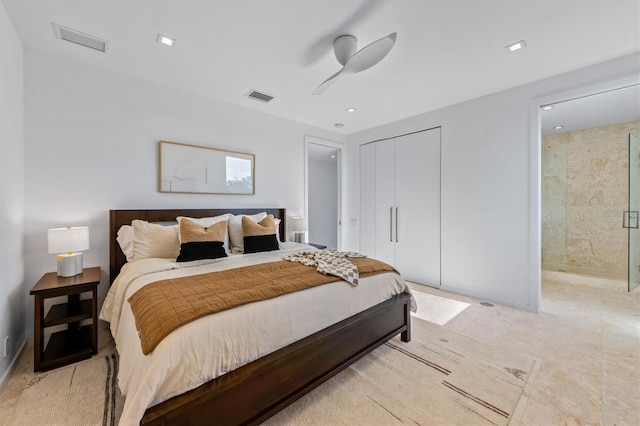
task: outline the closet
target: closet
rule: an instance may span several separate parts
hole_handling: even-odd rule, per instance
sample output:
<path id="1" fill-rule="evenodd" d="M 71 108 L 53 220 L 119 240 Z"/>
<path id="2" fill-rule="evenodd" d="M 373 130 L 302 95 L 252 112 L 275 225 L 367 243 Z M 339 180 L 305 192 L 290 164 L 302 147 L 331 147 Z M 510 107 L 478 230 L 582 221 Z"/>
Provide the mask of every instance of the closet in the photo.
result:
<path id="1" fill-rule="evenodd" d="M 393 265 L 407 281 L 438 287 L 440 282 L 440 127 L 360 145 L 360 249 L 362 253 Z"/>

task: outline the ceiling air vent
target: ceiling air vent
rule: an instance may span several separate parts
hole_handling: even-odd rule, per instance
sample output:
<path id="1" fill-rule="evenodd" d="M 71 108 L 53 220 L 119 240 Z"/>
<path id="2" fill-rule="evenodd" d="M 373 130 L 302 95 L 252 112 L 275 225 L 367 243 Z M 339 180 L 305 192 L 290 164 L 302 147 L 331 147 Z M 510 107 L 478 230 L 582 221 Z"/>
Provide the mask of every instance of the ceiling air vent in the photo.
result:
<path id="1" fill-rule="evenodd" d="M 103 52 L 106 52 L 107 46 L 107 42 L 96 37 L 76 30 L 61 26 L 55 23 L 53 23 L 54 30 L 57 38 L 87 47 L 96 50 Z"/>
<path id="2" fill-rule="evenodd" d="M 267 103 L 274 99 L 274 96 L 273 96 L 253 90 L 246 95 L 251 99 L 253 99 L 262 102 Z"/>

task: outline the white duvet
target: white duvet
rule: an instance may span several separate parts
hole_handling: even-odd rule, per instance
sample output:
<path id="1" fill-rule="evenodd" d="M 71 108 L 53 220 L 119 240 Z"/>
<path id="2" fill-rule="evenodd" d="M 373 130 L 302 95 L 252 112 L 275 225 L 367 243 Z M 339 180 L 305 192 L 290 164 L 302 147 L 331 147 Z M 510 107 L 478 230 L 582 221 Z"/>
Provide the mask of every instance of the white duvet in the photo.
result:
<path id="1" fill-rule="evenodd" d="M 228 372 L 401 293 L 411 291 L 403 280 L 397 273 L 384 273 L 361 279 L 358 287 L 339 281 L 267 300 L 248 304 L 201 318 L 177 329 L 168 336 L 148 355 L 143 355 L 128 298 L 143 286 L 162 279 L 192 275 L 281 260 L 284 254 L 310 247 L 294 243 L 283 243 L 280 251 L 232 256 L 211 261 L 179 264 L 170 259 L 145 259 L 126 264 L 110 289 L 100 313 L 100 319 L 108 321 L 120 357 L 119 386 L 126 397 L 120 425 L 138 425 L 147 408 L 187 391 Z"/>

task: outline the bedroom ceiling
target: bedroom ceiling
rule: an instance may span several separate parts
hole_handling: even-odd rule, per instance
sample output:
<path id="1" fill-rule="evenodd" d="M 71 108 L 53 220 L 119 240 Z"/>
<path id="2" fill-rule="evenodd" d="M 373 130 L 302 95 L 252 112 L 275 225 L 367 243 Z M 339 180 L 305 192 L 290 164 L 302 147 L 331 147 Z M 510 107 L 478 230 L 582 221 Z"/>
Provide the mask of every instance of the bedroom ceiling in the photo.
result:
<path id="1" fill-rule="evenodd" d="M 640 2 L 635 0 L 604 0 L 446 0 L 333 0 L 311 1 L 289 0 L 239 0 L 231 1 L 197 0 L 2 0 L 25 47 L 172 86 L 241 106 L 338 132 L 348 134 L 639 51 L 640 47 Z M 322 96 L 311 95 L 320 82 L 340 68 L 333 54 L 332 41 L 341 34 L 353 34 L 361 47 L 393 32 L 398 34 L 395 46 L 384 60 L 367 71 L 339 79 Z M 55 38 L 52 22 L 107 40 L 107 54 Z M 253 89 L 276 97 L 269 103 L 258 102 L 244 96 Z M 173 48 L 156 43 L 158 33 L 177 39 Z M 505 46 L 524 39 L 528 47 L 509 54 Z M 346 112 L 350 106 L 358 111 Z M 345 123 L 340 129 L 334 123 Z"/>

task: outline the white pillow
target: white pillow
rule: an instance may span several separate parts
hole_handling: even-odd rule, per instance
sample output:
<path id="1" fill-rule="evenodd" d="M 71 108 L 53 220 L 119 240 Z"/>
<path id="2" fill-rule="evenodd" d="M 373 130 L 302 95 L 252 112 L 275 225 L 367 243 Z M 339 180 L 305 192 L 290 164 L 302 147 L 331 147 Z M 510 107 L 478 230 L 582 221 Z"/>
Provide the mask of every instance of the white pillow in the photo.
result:
<path id="1" fill-rule="evenodd" d="M 204 228 L 207 228 L 212 225 L 224 221 L 228 221 L 231 215 L 229 214 L 225 214 L 213 217 L 197 218 L 185 217 L 181 216 L 177 217 L 178 225 L 182 219 L 188 219 L 196 223 Z M 224 247 L 226 253 L 229 253 L 229 235 L 227 231 L 223 247 Z M 182 239 L 179 234 L 180 243 Z"/>
<path id="2" fill-rule="evenodd" d="M 253 215 L 239 215 L 235 216 L 231 215 L 229 219 L 228 227 L 228 231 L 230 240 L 231 250 L 234 253 L 244 253 L 244 239 L 242 227 L 242 217 L 245 216 L 257 223 L 259 222 L 267 216 L 267 212 L 261 212 Z"/>
<path id="3" fill-rule="evenodd" d="M 276 233 L 277 240 L 280 244 L 280 225 L 281 219 L 277 218 L 275 218 L 274 221 L 275 221 Z"/>
<path id="4" fill-rule="evenodd" d="M 132 222 L 133 232 L 133 261 L 148 258 L 171 258 L 176 259 L 180 251 L 180 243 L 178 235 L 178 225 L 164 226 L 140 220 L 135 220 Z"/>
<path id="5" fill-rule="evenodd" d="M 188 219 L 198 224 L 203 227 L 208 227 L 216 223 L 223 221 L 229 220 L 230 214 L 227 213 L 225 214 L 213 217 L 196 218 L 179 216 L 175 219 L 179 222 L 184 218 Z"/>
<path id="6" fill-rule="evenodd" d="M 132 225 L 122 225 L 118 231 L 116 239 L 122 251 L 126 258 L 127 263 L 128 262 L 132 261 L 134 254 L 134 245 L 133 247 L 134 233 Z"/>

